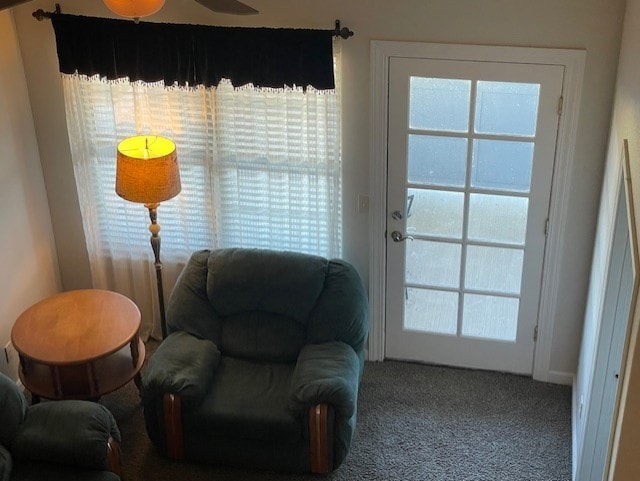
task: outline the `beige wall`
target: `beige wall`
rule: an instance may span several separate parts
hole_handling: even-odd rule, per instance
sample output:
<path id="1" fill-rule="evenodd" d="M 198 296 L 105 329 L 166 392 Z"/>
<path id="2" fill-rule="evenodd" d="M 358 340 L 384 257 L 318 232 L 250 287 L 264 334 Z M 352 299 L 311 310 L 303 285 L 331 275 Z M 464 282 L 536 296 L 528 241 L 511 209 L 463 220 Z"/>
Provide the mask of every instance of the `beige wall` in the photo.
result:
<path id="1" fill-rule="evenodd" d="M 562 253 L 561 304 L 554 334 L 551 362 L 551 371 L 570 373 L 576 368 L 607 135 L 624 5 L 624 0 L 402 0 L 246 0 L 263 13 L 250 17 L 238 17 L 212 14 L 192 0 L 169 0 L 153 21 L 229 25 L 330 28 L 338 18 L 355 32 L 355 37 L 343 42 L 344 142 L 344 221 L 345 255 L 367 280 L 369 248 L 367 213 L 357 213 L 357 195 L 369 191 L 369 122 L 370 88 L 369 44 L 371 39 L 587 49 L 587 60 L 570 203 L 567 243 Z M 35 8 L 53 9 L 54 1 L 37 0 L 16 8 L 15 13 L 23 56 L 57 244 L 64 289 L 90 285 L 90 276 L 69 153 L 60 80 L 57 71 L 52 29 L 49 22 L 36 22 L 30 15 Z M 100 1 L 66 0 L 63 5 L 65 13 L 107 16 L 109 12 Z"/>
<path id="2" fill-rule="evenodd" d="M 15 26 L 11 14 L 4 10 L 0 15 L 0 143 L 2 150 L 0 165 L 0 260 L 3 274 L 0 278 L 0 347 L 4 347 L 9 340 L 11 327 L 19 314 L 33 303 L 59 290 L 59 280 L 56 254 L 39 156 Z M 17 379 L 16 366 L 7 367 L 4 356 L 0 354 L 0 371 Z"/>

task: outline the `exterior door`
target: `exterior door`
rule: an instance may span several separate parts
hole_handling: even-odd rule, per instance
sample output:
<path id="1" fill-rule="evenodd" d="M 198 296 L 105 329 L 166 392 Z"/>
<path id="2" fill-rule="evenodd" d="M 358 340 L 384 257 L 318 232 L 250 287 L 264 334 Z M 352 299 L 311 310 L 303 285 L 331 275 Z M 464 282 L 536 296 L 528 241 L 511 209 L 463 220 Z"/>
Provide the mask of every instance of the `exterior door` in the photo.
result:
<path id="1" fill-rule="evenodd" d="M 389 85 L 386 310 L 385 357 L 530 374 L 532 369 L 547 224 L 564 66 L 489 62 L 435 60 L 391 57 L 389 68 Z"/>

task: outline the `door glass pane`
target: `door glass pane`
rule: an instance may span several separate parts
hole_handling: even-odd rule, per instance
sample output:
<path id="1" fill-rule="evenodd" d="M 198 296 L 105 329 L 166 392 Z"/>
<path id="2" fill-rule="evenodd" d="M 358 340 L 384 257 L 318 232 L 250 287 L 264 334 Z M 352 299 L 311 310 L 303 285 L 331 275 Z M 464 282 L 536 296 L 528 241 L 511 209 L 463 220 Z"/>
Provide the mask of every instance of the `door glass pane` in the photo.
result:
<path id="1" fill-rule="evenodd" d="M 466 336 L 514 342 L 516 340 L 519 299 L 483 295 L 467 294 L 464 297 L 463 308 L 462 335 Z"/>
<path id="2" fill-rule="evenodd" d="M 469 123 L 469 113 L 471 81 L 467 80 L 411 77 L 410 82 L 410 105 L 409 126 L 413 129 L 425 129 L 447 131 L 458 131 L 467 132 Z"/>
<path id="3" fill-rule="evenodd" d="M 434 333 L 455 335 L 457 331 L 458 303 L 458 294 L 451 292 L 425 289 L 409 288 L 405 288 L 405 303 L 404 328 L 410 330 L 415 330 Z"/>
<path id="4" fill-rule="evenodd" d="M 528 198 L 497 195 L 470 194 L 470 203 L 468 237 L 472 240 L 491 242 L 510 243 L 524 245 L 525 241 L 528 207 Z"/>
<path id="5" fill-rule="evenodd" d="M 417 189 L 408 189 L 407 230 L 410 234 L 420 234 L 424 235 L 454 237 L 461 240 L 464 208 L 464 193 Z"/>
<path id="6" fill-rule="evenodd" d="M 408 141 L 408 181 L 412 183 L 446 186 L 464 186 L 466 174 L 467 140 L 462 138 L 410 134 Z"/>
<path id="7" fill-rule="evenodd" d="M 519 294 L 522 274 L 524 250 L 478 246 L 469 245 L 467 250 L 465 284 L 465 288 L 504 293 Z"/>
<path id="8" fill-rule="evenodd" d="M 441 287 L 459 287 L 459 278 L 461 258 L 461 244 L 416 240 L 412 241 L 406 240 L 406 282 Z"/>
<path id="9" fill-rule="evenodd" d="M 473 149 L 471 186 L 476 187 L 490 189 L 523 192 L 529 192 L 530 188 L 534 147 L 534 143 L 527 142 L 489 140 L 474 140 Z"/>
<path id="10" fill-rule="evenodd" d="M 477 88 L 477 96 L 475 118 L 475 132 L 481 133 L 534 136 L 536 131 L 536 124 L 540 86 L 536 84 L 532 84 L 505 82 L 478 81 Z"/>

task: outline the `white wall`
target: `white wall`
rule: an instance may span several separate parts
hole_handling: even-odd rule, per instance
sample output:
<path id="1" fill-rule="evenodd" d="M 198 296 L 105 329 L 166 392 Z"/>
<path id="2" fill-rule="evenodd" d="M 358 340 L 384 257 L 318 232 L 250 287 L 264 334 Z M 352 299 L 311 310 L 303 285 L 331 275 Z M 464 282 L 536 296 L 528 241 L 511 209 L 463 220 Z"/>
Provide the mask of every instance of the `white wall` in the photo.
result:
<path id="1" fill-rule="evenodd" d="M 12 324 L 21 312 L 35 302 L 59 290 L 59 276 L 54 242 L 38 150 L 17 36 L 12 15 L 6 10 L 0 13 L 0 143 L 2 150 L 0 165 L 0 258 L 3 274 L 0 279 L 0 348 L 9 341 Z M 17 370 L 8 368 L 0 350 L 0 370 L 17 380 Z"/>
<path id="2" fill-rule="evenodd" d="M 567 242 L 563 254 L 559 318 L 556 322 L 550 369 L 557 372 L 575 372 L 584 310 L 614 81 L 625 0 L 474 0 L 347 0 L 246 0 L 262 12 L 258 16 L 240 17 L 212 14 L 192 0 L 169 0 L 163 9 L 149 20 L 180 23 L 315 28 L 332 28 L 336 18 L 355 32 L 355 36 L 343 43 L 344 181 L 344 223 L 345 255 L 367 280 L 369 248 L 367 213 L 357 213 L 357 195 L 369 190 L 369 117 L 370 95 L 369 46 L 371 39 L 587 49 L 587 56 L 575 166 L 571 188 Z M 90 286 L 90 276 L 73 176 L 64 117 L 64 108 L 51 23 L 35 21 L 30 14 L 35 8 L 53 9 L 54 1 L 37 0 L 17 7 L 15 13 L 23 56 L 57 244 L 62 280 L 65 289 Z M 111 16 L 100 0 L 67 0 L 62 4 L 64 12 L 100 16 Z"/>

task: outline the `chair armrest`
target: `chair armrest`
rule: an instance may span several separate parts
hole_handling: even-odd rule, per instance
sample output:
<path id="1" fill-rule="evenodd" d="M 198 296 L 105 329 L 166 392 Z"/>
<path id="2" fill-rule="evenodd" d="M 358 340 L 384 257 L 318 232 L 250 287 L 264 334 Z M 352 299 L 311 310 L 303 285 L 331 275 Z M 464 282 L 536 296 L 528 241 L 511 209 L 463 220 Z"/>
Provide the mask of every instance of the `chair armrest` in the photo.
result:
<path id="1" fill-rule="evenodd" d="M 122 460 L 121 453 L 120 442 L 112 437 L 110 437 L 107 444 L 107 461 L 109 468 L 109 470 L 115 474 L 122 479 Z"/>
<path id="2" fill-rule="evenodd" d="M 141 392 L 143 403 L 147 404 L 157 399 L 162 399 L 165 393 L 177 394 L 181 396 L 183 404 L 196 403 L 203 398 L 210 384 L 220 360 L 220 352 L 214 343 L 205 339 L 200 339 L 184 331 L 179 331 L 171 334 L 163 341 L 148 362 L 147 366 L 141 376 Z"/>
<path id="3" fill-rule="evenodd" d="M 290 409 L 307 413 L 309 406 L 325 403 L 331 405 L 337 414 L 345 418 L 350 418 L 355 412 L 356 408 L 359 378 L 359 359 L 352 347 L 345 343 L 333 341 L 328 343 L 306 345 L 300 352 L 292 377 L 290 392 Z"/>
<path id="4" fill-rule="evenodd" d="M 120 442 L 120 433 L 115 420 L 107 408 L 99 404 L 87 401 L 73 401 L 69 400 L 38 404 L 27 409 L 24 422 L 12 445 L 12 454 L 16 459 L 33 461 L 50 462 L 94 469 L 109 470 L 108 449 L 110 438 Z"/>

